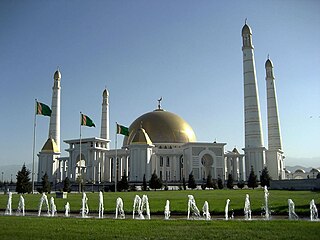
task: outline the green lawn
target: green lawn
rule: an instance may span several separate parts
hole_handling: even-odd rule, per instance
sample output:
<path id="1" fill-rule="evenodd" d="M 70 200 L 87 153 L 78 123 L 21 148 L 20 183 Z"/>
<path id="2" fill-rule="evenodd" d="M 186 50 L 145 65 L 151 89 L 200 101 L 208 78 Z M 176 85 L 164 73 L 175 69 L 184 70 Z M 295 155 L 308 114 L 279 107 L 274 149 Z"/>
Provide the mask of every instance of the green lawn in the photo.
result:
<path id="1" fill-rule="evenodd" d="M 90 218 L 88 219 L 74 218 L 26 217 L 4 216 L 0 216 L 0 233 L 1 239 L 79 239 L 172 239 L 269 239 L 318 239 L 320 232 L 320 222 L 298 221 L 279 220 L 269 221 L 222 221 L 172 220 L 131 220 L 96 219 Z"/>
<path id="2" fill-rule="evenodd" d="M 4 216 L 4 211 L 6 207 L 8 196 L 0 194 L 0 239 L 112 239 L 116 238 L 121 239 L 291 239 L 318 239 L 320 232 L 320 222 L 312 222 L 304 220 L 295 221 L 283 220 L 273 220 L 267 221 L 263 220 L 243 221 L 235 220 L 243 218 L 243 211 L 245 194 L 249 193 L 254 217 L 260 215 L 262 206 L 264 202 L 264 193 L 262 189 L 254 190 L 227 190 L 163 191 L 104 193 L 104 202 L 105 212 L 111 214 L 102 219 L 95 218 L 98 209 L 99 193 L 87 193 L 90 211 L 89 218 L 80 218 L 80 212 L 82 194 L 74 193 L 68 195 L 68 199 L 55 199 L 57 207 L 60 212 L 58 217 L 36 217 L 32 211 L 37 211 L 41 195 L 37 194 L 33 195 L 29 194 L 25 195 L 26 212 L 27 216 Z M 269 191 L 269 203 L 273 216 L 278 215 L 287 216 L 287 202 L 289 197 L 295 202 L 297 215 L 309 217 L 309 203 L 311 199 L 315 200 L 316 204 L 320 202 L 320 192 L 304 191 Z M 230 198 L 230 209 L 234 209 L 236 219 L 228 221 L 222 220 L 209 221 L 201 220 L 186 220 L 188 196 L 190 194 L 194 195 L 198 208 L 202 208 L 204 201 L 208 201 L 212 217 L 217 219 L 217 215 L 223 215 L 226 199 Z M 142 195 L 147 194 L 149 199 L 151 214 L 151 220 L 132 220 L 133 199 L 136 194 Z M 123 199 L 127 220 L 113 220 L 116 200 L 119 196 Z M 162 220 L 165 203 L 169 198 L 172 215 L 183 214 L 181 219 L 174 215 L 171 220 Z M 64 205 L 68 200 L 74 217 L 68 218 L 63 217 Z M 14 215 L 19 201 L 19 194 L 14 194 L 12 204 Z M 157 217 L 152 214 L 161 214 Z M 49 198 L 56 195 L 50 194 Z"/>
<path id="3" fill-rule="evenodd" d="M 236 216 L 243 216 L 243 211 L 245 196 L 248 192 L 250 196 L 251 206 L 254 215 L 260 215 L 262 207 L 264 203 L 264 193 L 262 189 L 247 190 L 222 190 L 166 191 L 130 192 L 124 192 L 112 193 L 110 192 L 104 193 L 104 204 L 105 212 L 113 214 L 115 212 L 116 198 L 121 197 L 124 203 L 124 207 L 126 214 L 132 213 L 134 195 L 138 194 L 141 195 L 147 194 L 149 199 L 151 214 L 163 214 L 166 200 L 170 200 L 170 208 L 172 215 L 177 214 L 186 214 L 187 210 L 188 194 L 194 195 L 198 207 L 201 211 L 204 201 L 208 201 L 210 210 L 212 216 L 224 214 L 225 203 L 228 198 L 231 200 L 229 209 L 233 209 Z M 287 215 L 288 207 L 287 201 L 289 197 L 294 201 L 297 215 L 309 216 L 309 203 L 313 198 L 320 207 L 320 192 L 306 191 L 283 191 L 271 190 L 269 193 L 269 208 L 273 211 L 272 215 Z M 70 203 L 71 211 L 78 214 L 81 207 L 81 202 L 82 194 L 74 193 L 68 194 L 68 199 L 55 199 L 58 211 L 63 212 L 65 203 L 68 201 Z M 39 194 L 28 194 L 24 195 L 26 212 L 31 211 L 37 211 L 41 195 Z M 98 212 L 99 194 L 97 193 L 87 193 L 88 201 L 90 212 Z M 0 194 L 0 216 L 6 208 L 8 196 Z M 19 194 L 13 194 L 12 208 L 15 210 L 18 206 Z M 52 196 L 55 197 L 55 194 L 49 194 L 48 199 Z"/>

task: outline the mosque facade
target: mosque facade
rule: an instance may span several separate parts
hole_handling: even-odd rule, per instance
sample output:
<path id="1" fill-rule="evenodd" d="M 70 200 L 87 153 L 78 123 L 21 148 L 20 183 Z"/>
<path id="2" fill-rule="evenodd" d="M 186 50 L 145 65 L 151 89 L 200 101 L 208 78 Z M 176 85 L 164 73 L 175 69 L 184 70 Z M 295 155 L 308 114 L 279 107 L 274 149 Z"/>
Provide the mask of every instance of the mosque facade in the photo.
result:
<path id="1" fill-rule="evenodd" d="M 267 88 L 268 142 L 268 149 L 264 146 L 263 139 L 259 99 L 255 69 L 254 52 L 252 42 L 252 33 L 250 28 L 246 23 L 242 29 L 243 50 L 244 108 L 244 119 L 245 145 L 241 154 L 238 149 L 226 150 L 224 142 L 198 142 L 191 126 L 181 117 L 162 108 L 160 98 L 156 109 L 142 115 L 132 122 L 128 129 L 128 135 L 124 137 L 122 147 L 115 149 L 110 149 L 109 126 L 109 93 L 107 89 L 103 90 L 102 99 L 101 130 L 99 137 L 79 139 L 64 140 L 68 145 L 67 156 L 62 157 L 60 150 L 60 89 L 61 73 L 57 70 L 54 75 L 54 82 L 51 108 L 52 112 L 48 139 L 38 155 L 38 182 L 44 173 L 48 174 L 50 181 L 62 181 L 67 177 L 72 181 L 76 181 L 81 178 L 86 182 L 95 183 L 111 183 L 121 179 L 124 174 L 128 177 L 128 181 L 134 183 L 142 182 L 144 177 L 149 180 L 154 172 L 165 182 L 182 182 L 183 178 L 187 181 L 190 173 L 200 185 L 210 174 L 213 179 L 226 179 L 230 173 L 235 181 L 246 181 L 252 166 L 257 176 L 264 167 L 268 168 L 269 173 L 273 179 L 282 179 L 286 177 L 284 169 L 284 155 L 282 149 L 279 118 L 272 62 L 269 58 L 265 63 Z"/>

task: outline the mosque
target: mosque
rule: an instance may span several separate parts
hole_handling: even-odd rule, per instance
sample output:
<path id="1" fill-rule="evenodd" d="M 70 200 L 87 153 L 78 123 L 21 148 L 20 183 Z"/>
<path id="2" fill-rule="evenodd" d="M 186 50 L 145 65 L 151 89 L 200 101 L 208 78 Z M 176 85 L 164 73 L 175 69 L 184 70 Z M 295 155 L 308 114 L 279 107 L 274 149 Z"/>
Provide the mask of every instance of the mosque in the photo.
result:
<path id="1" fill-rule="evenodd" d="M 118 149 L 110 149 L 109 126 L 109 93 L 107 89 L 103 90 L 102 99 L 101 132 L 99 137 L 64 140 L 69 146 L 66 150 L 69 156 L 62 157 L 60 150 L 60 106 L 61 74 L 58 69 L 54 74 L 54 81 L 49 132 L 49 137 L 38 155 L 38 182 L 46 172 L 51 182 L 61 182 L 67 177 L 72 181 L 76 181 L 80 177 L 89 183 L 111 183 L 121 179 L 122 175 L 127 174 L 129 182 L 136 183 L 142 182 L 144 175 L 148 182 L 154 172 L 165 182 L 181 182 L 184 177 L 187 182 L 190 172 L 194 175 L 196 182 L 200 184 L 209 174 L 215 179 L 226 179 L 231 173 L 235 181 L 247 180 L 252 166 L 257 175 L 266 165 L 272 179 L 282 179 L 286 177 L 284 169 L 284 154 L 282 150 L 280 127 L 272 62 L 269 58 L 265 63 L 266 75 L 268 134 L 268 149 L 264 146 L 261 119 L 259 98 L 255 68 L 254 51 L 252 43 L 252 31 L 246 23 L 242 29 L 243 74 L 244 90 L 244 119 L 245 145 L 241 154 L 238 149 L 226 150 L 224 142 L 198 142 L 191 126 L 181 117 L 162 108 L 160 98 L 157 108 L 140 116 L 132 122 L 128 129 L 128 135 L 124 138 L 122 147 Z"/>

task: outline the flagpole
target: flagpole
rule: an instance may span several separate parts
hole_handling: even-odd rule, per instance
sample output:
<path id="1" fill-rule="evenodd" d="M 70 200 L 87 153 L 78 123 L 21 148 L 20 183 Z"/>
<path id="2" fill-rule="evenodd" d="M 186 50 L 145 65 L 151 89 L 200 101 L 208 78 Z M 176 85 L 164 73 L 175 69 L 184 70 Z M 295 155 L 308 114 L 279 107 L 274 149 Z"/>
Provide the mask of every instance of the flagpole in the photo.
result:
<path id="1" fill-rule="evenodd" d="M 35 149 L 36 133 L 36 110 L 35 108 L 34 121 L 33 137 L 33 153 L 32 168 L 32 194 L 34 194 L 34 177 L 35 173 L 34 168 L 35 153 Z M 35 107 L 37 103 L 37 99 L 35 99 Z"/>
<path id="2" fill-rule="evenodd" d="M 117 121 L 116 124 L 116 134 L 115 138 L 116 136 L 115 141 L 115 154 L 116 152 L 115 159 L 115 192 L 117 192 Z"/>
<path id="3" fill-rule="evenodd" d="M 81 157 L 82 159 L 81 150 L 82 150 L 81 147 L 81 136 L 82 138 L 81 134 L 82 118 L 82 112 L 80 112 L 80 130 L 79 145 L 80 152 L 79 159 L 79 166 L 78 171 L 79 183 L 80 185 L 82 181 L 83 181 L 81 172 L 81 163 L 82 165 L 81 159 L 82 161 Z M 82 189 L 79 189 L 79 193 L 80 191 Z"/>

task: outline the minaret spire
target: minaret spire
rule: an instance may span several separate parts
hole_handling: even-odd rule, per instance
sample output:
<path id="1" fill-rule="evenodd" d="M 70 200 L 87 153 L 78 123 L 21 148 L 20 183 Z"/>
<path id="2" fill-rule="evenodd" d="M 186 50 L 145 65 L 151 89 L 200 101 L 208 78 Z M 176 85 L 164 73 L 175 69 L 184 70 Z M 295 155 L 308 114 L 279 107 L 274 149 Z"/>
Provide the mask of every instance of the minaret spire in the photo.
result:
<path id="1" fill-rule="evenodd" d="M 101 131 L 100 136 L 101 138 L 109 140 L 109 93 L 107 89 L 105 87 L 105 90 L 103 92 L 102 111 L 101 124 Z M 107 149 L 109 149 L 109 141 L 107 144 Z"/>
<path id="2" fill-rule="evenodd" d="M 54 74 L 54 84 L 52 90 L 53 90 L 52 97 L 52 102 L 51 107 L 52 111 L 51 115 L 50 120 L 49 132 L 48 137 L 53 139 L 55 142 L 60 153 L 60 94 L 61 86 L 60 88 L 61 74 L 58 68 Z"/>
<path id="3" fill-rule="evenodd" d="M 248 177 L 250 169 L 252 165 L 256 174 L 259 171 L 264 167 L 265 161 L 265 150 L 263 142 L 263 136 L 261 119 L 259 98 L 257 82 L 256 75 L 254 55 L 252 40 L 252 33 L 250 28 L 246 23 L 242 29 L 242 36 L 243 44 L 242 48 L 243 54 L 243 63 L 244 85 L 244 106 L 245 128 L 245 148 L 246 174 Z"/>
<path id="4" fill-rule="evenodd" d="M 268 149 L 266 159 L 267 157 L 267 164 L 270 176 L 274 179 L 281 179 L 285 178 L 284 169 L 284 164 L 283 160 L 284 158 L 282 148 L 282 144 L 280 128 L 280 123 L 279 119 L 277 99 L 275 83 L 275 79 L 273 71 L 273 65 L 272 61 L 268 58 L 265 64 L 266 76 L 267 100 L 267 108 L 268 130 Z"/>
<path id="5" fill-rule="evenodd" d="M 273 71 L 273 66 L 272 62 L 268 57 L 268 59 L 265 64 L 266 73 L 267 95 L 267 104 L 268 126 L 268 149 L 271 150 L 282 150 L 282 145 L 280 129 L 280 125 L 278 113 L 278 107 L 276 95 L 276 90 Z"/>

